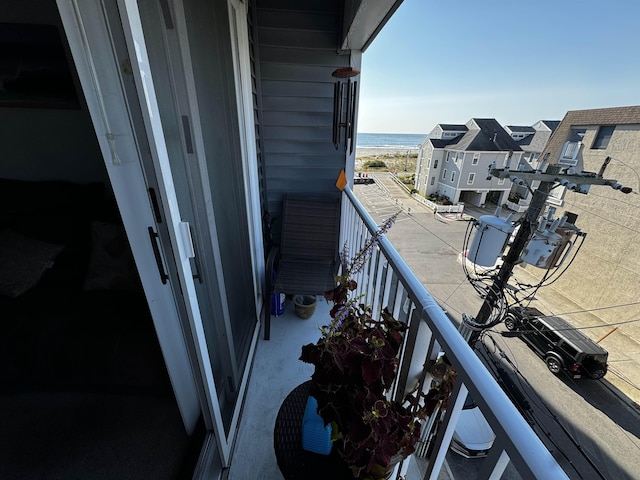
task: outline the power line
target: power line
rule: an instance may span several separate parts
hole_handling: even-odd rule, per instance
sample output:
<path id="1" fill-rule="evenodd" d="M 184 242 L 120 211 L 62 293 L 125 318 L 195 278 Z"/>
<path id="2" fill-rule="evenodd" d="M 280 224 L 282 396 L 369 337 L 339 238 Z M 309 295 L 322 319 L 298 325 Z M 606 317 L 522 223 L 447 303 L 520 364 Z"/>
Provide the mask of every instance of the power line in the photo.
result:
<path id="1" fill-rule="evenodd" d="M 545 329 L 545 331 L 556 332 L 582 330 L 612 326 L 623 324 L 632 323 L 640 321 L 640 319 L 635 319 L 626 321 L 607 324 L 590 326 L 582 327 L 574 327 L 555 329 Z M 537 330 L 524 330 L 518 329 L 517 332 L 520 333 L 535 333 Z M 508 335 L 503 335 L 508 332 L 497 332 L 504 336 L 512 337 L 513 335 L 510 331 Z M 550 318 L 554 316 L 540 316 L 535 318 Z"/>
<path id="2" fill-rule="evenodd" d="M 616 225 L 627 230 L 631 231 L 635 233 L 640 233 L 640 231 L 636 229 L 627 226 L 611 220 L 611 218 L 602 216 L 597 214 L 590 211 L 585 208 L 580 207 L 582 213 L 590 214 L 591 215 L 606 221 L 611 224 Z M 574 202 L 570 205 L 575 206 L 576 206 L 575 201 L 574 199 Z"/>
<path id="3" fill-rule="evenodd" d="M 517 375 L 523 379 L 534 394 L 538 402 L 549 412 L 549 416 L 561 429 L 567 437 L 593 469 L 598 476 L 603 480 L 607 480 L 596 464 L 582 446 L 571 434 L 543 399 L 537 393 L 533 387 L 522 373 L 495 341 L 486 331 L 484 336 L 490 338 L 500 353 L 500 357 L 510 364 Z M 583 478 L 577 468 L 560 447 L 551 437 L 550 433 L 546 431 L 533 414 L 532 416 L 533 420 L 542 430 L 544 434 L 567 460 L 581 478 Z M 482 341 L 482 345 L 486 346 Z"/>
<path id="4" fill-rule="evenodd" d="M 602 307 L 598 307 L 586 310 L 581 310 L 556 314 L 554 315 L 560 316 L 564 316 L 576 314 L 581 313 L 590 313 L 594 312 L 608 309 L 625 307 L 630 306 L 640 305 L 640 302 L 630 302 L 632 303 L 614 305 Z"/>
<path id="5" fill-rule="evenodd" d="M 640 386 L 635 384 L 634 382 L 630 380 L 627 376 L 618 371 L 615 366 L 611 365 L 609 365 L 608 371 L 616 376 L 623 382 L 627 384 L 631 387 L 635 389 L 640 391 Z"/>
<path id="6" fill-rule="evenodd" d="M 640 204 L 637 202 L 633 203 L 631 202 L 627 202 L 618 198 L 601 195 L 599 195 L 595 193 L 590 192 L 589 195 L 590 195 L 607 200 L 611 200 L 619 203 L 633 207 L 640 208 Z"/>

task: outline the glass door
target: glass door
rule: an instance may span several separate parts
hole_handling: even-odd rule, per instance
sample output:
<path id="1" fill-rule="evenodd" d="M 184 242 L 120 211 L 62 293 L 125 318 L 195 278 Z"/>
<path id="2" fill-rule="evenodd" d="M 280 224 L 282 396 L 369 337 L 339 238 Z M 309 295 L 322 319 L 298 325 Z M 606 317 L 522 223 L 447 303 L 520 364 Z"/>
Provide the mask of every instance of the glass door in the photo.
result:
<path id="1" fill-rule="evenodd" d="M 145 289 L 176 396 L 188 431 L 192 432 L 199 414 L 211 435 L 207 437 L 209 452 L 217 452 L 220 466 L 228 465 L 249 369 L 258 334 L 264 270 L 255 168 L 251 109 L 247 104 L 247 67 L 246 22 L 242 8 L 230 10 L 226 0 L 189 0 L 172 2 L 165 0 L 57 0 L 88 105 Z"/>
<path id="2" fill-rule="evenodd" d="M 248 362 L 255 344 L 262 298 L 263 261 L 259 205 L 255 199 L 258 190 L 254 147 L 252 110 L 246 108 L 246 66 L 248 59 L 246 20 L 236 21 L 243 14 L 228 9 L 226 0 L 209 1 L 191 0 L 169 4 L 155 0 L 143 0 L 138 3 L 162 123 L 182 218 L 189 222 L 195 253 L 192 263 L 196 292 L 213 371 L 224 428 L 227 435 L 234 431 L 246 382 Z M 231 19 L 240 26 L 231 25 Z"/>
<path id="3" fill-rule="evenodd" d="M 198 333 L 198 355 L 206 402 L 209 407 L 205 414 L 206 426 L 215 432 L 226 465 L 228 461 L 248 378 L 249 367 L 258 336 L 264 270 L 256 169 L 251 108 L 246 105 L 248 49 L 246 30 L 246 10 L 228 8 L 227 0 L 192 0 L 169 2 L 154 0 L 141 0 L 136 4 L 123 0 L 119 3 L 123 21 L 129 24 L 128 50 L 130 59 L 135 53 L 138 61 L 132 70 L 143 91 L 148 125 L 158 129 L 153 138 L 162 139 L 179 212 L 181 234 L 190 248 L 189 264 L 192 274 L 194 295 L 189 304 L 198 310 L 192 314 L 192 329 Z"/>

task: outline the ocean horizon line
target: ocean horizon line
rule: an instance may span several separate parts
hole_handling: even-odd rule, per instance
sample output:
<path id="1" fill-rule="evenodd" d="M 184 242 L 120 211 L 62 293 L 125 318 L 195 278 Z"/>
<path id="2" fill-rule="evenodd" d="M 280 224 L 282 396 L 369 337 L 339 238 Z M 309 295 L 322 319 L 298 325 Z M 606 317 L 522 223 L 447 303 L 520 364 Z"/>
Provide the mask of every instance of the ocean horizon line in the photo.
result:
<path id="1" fill-rule="evenodd" d="M 420 144 L 423 142 L 427 135 L 423 134 L 404 134 L 374 133 L 362 132 L 357 134 L 356 139 L 356 148 L 392 149 L 397 150 L 414 150 L 419 149 Z"/>
<path id="2" fill-rule="evenodd" d="M 417 150 L 419 149 L 419 145 L 377 145 L 374 146 L 370 145 L 358 145 L 357 143 L 356 148 L 371 149 L 398 149 L 396 150 L 413 149 Z"/>

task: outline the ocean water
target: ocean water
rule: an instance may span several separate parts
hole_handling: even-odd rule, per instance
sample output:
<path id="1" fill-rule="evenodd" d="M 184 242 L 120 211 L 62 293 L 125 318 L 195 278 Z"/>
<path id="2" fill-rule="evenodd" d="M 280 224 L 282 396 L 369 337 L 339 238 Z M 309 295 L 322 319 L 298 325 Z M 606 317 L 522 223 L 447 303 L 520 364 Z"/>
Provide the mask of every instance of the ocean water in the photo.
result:
<path id="1" fill-rule="evenodd" d="M 356 147 L 367 148 L 382 148 L 405 149 L 418 149 L 418 147 L 426 137 L 426 134 L 397 134 L 375 133 L 363 133 L 357 132 Z"/>

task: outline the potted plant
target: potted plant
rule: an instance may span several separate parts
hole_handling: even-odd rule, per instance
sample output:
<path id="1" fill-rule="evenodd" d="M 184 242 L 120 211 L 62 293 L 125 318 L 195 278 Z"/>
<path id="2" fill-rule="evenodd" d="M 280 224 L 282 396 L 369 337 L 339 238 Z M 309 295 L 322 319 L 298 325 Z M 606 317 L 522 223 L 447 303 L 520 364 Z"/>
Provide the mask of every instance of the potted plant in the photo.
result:
<path id="1" fill-rule="evenodd" d="M 323 294 L 327 301 L 333 302 L 329 324 L 321 327 L 321 337 L 316 343 L 303 346 L 300 359 L 315 366 L 311 380 L 310 395 L 317 400 L 319 414 L 326 424 L 332 425 L 334 445 L 341 457 L 350 468 L 355 478 L 381 479 L 391 473 L 395 464 L 413 452 L 420 435 L 420 421 L 431 415 L 436 405 L 445 406 L 455 379 L 455 372 L 446 364 L 431 389 L 425 394 L 418 386 L 401 400 L 391 400 L 389 393 L 397 372 L 400 350 L 407 325 L 395 319 L 385 307 L 379 319 L 375 319 L 371 308 L 351 296 L 358 286 L 352 277 L 361 270 L 381 237 L 393 224 L 397 214 L 384 222 L 376 233 L 350 261 L 346 246 L 341 253 L 342 275 L 338 277 L 336 288 Z"/>

